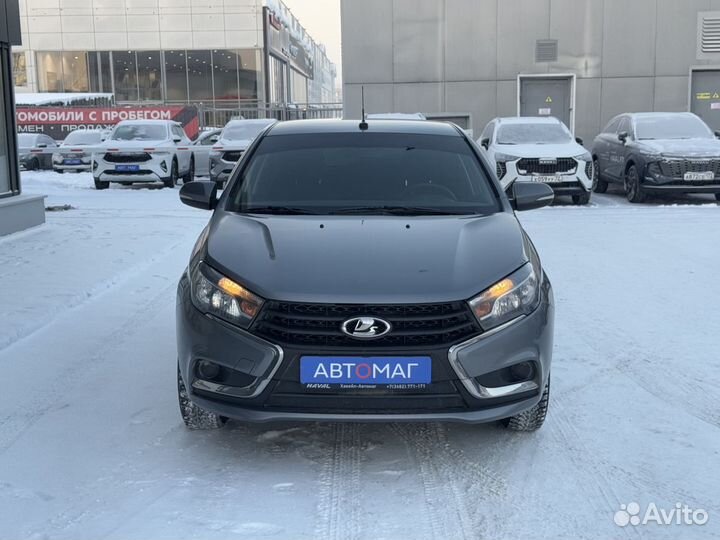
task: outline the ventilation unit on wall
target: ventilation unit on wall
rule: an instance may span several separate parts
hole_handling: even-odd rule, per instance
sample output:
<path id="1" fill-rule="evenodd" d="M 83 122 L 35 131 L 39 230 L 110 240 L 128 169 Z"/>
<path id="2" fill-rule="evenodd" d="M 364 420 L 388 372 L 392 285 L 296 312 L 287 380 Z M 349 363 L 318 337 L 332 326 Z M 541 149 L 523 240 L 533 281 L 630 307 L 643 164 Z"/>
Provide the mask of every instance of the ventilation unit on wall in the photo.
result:
<path id="1" fill-rule="evenodd" d="M 720 59 L 720 11 L 715 11 L 711 12 L 698 12 L 697 35 L 697 59 Z"/>
<path id="2" fill-rule="evenodd" d="M 550 39 L 546 40 L 536 40 L 535 57 L 535 63 L 548 62 L 556 62 L 558 58 L 558 40 L 554 39 Z"/>

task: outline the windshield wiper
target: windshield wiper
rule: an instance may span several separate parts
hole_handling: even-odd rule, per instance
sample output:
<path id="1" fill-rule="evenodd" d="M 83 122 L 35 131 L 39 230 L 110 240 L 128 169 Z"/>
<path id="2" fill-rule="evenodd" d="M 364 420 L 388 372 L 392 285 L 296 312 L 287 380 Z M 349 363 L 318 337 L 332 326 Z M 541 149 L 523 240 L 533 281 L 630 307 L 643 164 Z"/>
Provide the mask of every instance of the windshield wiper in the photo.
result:
<path id="1" fill-rule="evenodd" d="M 365 207 L 355 207 L 343 208 L 330 212 L 331 214 L 348 215 L 400 215 L 404 216 L 413 215 L 465 215 L 472 214 L 472 212 L 447 210 L 425 207 L 403 206 L 367 206 Z"/>
<path id="2" fill-rule="evenodd" d="M 259 206 L 240 209 L 240 213 L 266 214 L 279 215 L 317 215 L 317 213 L 305 209 L 293 207 L 281 206 Z"/>

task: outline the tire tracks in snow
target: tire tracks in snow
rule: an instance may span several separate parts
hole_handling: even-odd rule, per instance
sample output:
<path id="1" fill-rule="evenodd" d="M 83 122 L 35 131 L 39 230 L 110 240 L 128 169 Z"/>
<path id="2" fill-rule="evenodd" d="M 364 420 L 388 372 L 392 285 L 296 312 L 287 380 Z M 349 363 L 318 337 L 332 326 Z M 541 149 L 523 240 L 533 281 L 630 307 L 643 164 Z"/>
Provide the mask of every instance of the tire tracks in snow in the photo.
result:
<path id="1" fill-rule="evenodd" d="M 428 519 L 433 538 L 438 540 L 453 539 L 473 539 L 482 538 L 481 531 L 484 527 L 483 519 L 476 503 L 489 496 L 498 497 L 505 493 L 505 483 L 484 467 L 472 461 L 460 450 L 452 446 L 447 438 L 446 426 L 438 423 L 431 424 L 393 424 L 392 429 L 405 443 L 411 461 L 415 464 L 422 484 Z"/>
<path id="2" fill-rule="evenodd" d="M 361 452 L 360 425 L 355 423 L 338 423 L 331 425 L 333 439 L 322 462 L 317 517 L 314 537 L 326 540 L 357 540 L 361 535 Z"/>

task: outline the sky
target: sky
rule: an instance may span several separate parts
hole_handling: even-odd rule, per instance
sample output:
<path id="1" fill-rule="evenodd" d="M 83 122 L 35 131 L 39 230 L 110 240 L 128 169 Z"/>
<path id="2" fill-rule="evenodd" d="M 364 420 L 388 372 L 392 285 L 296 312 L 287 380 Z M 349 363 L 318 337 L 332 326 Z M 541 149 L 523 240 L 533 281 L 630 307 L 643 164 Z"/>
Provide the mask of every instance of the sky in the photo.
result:
<path id="1" fill-rule="evenodd" d="M 338 76 L 336 80 L 336 86 L 340 87 L 342 82 L 341 55 L 340 1 L 341 0 L 282 0 L 292 12 L 315 41 L 326 45 L 328 57 L 338 67 Z"/>

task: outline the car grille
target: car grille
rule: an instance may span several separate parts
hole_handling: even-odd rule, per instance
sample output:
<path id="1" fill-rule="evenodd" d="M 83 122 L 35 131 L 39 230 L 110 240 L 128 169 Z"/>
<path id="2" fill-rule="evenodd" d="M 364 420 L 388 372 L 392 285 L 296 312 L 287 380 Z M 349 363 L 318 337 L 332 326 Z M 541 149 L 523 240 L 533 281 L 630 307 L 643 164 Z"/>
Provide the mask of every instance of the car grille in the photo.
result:
<path id="1" fill-rule="evenodd" d="M 540 158 L 523 158 L 518 161 L 517 167 L 519 172 L 523 174 L 532 174 L 549 175 L 575 172 L 577 165 L 576 159 L 570 158 L 558 158 L 554 163 L 541 163 Z"/>
<path id="2" fill-rule="evenodd" d="M 592 161 L 587 161 L 585 167 L 585 173 L 587 177 L 587 178 L 592 179 L 593 177 L 593 166 L 594 166 Z"/>
<path id="3" fill-rule="evenodd" d="M 676 160 L 664 160 L 660 162 L 660 167 L 663 175 L 675 178 L 682 178 L 686 172 L 705 172 L 712 171 L 716 176 L 720 175 L 720 159 L 706 159 L 688 160 L 678 159 Z"/>
<path id="4" fill-rule="evenodd" d="M 149 153 L 106 153 L 103 159 L 107 162 L 114 163 L 133 163 L 146 162 L 152 159 Z"/>
<path id="5" fill-rule="evenodd" d="M 243 151 L 229 151 L 224 153 L 222 159 L 225 161 L 234 162 L 238 161 L 241 157 L 243 153 Z"/>
<path id="6" fill-rule="evenodd" d="M 464 302 L 455 302 L 432 304 L 399 304 L 377 305 L 343 304 L 311 304 L 267 301 L 251 329 L 256 335 L 280 344 L 301 345 L 324 347 L 371 348 L 388 347 L 425 347 L 450 345 L 464 340 L 481 332 L 474 316 Z M 348 319 L 360 316 L 380 317 L 392 325 L 392 330 L 386 336 L 371 340 L 359 340 L 346 335 L 341 331 L 341 324 Z"/>

